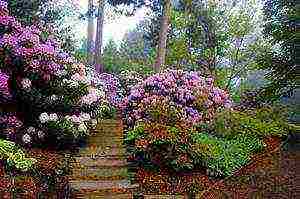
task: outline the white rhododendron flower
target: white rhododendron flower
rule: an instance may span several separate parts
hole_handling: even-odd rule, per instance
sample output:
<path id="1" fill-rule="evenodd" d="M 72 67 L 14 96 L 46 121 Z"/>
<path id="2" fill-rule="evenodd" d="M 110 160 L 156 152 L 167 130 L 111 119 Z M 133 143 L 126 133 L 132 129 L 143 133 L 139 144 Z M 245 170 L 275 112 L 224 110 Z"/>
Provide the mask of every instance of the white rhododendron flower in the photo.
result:
<path id="1" fill-rule="evenodd" d="M 64 69 L 62 70 L 57 70 L 56 75 L 59 77 L 65 76 L 67 73 L 68 72 Z"/>
<path id="2" fill-rule="evenodd" d="M 31 84 L 32 85 L 30 80 L 28 78 L 24 78 L 24 80 L 23 78 L 21 82 L 22 88 L 27 90 L 31 88 Z"/>
<path id="3" fill-rule="evenodd" d="M 32 133 L 35 132 L 35 128 L 33 127 L 29 127 L 27 130 L 28 133 Z"/>
<path id="4" fill-rule="evenodd" d="M 72 117 L 71 115 L 71 120 L 73 123 L 77 123 L 77 124 L 81 123 L 81 118 L 76 116 L 77 115 L 73 115 Z"/>
<path id="5" fill-rule="evenodd" d="M 82 121 L 89 121 L 91 118 L 89 114 L 87 113 L 81 113 L 80 117 Z"/>
<path id="6" fill-rule="evenodd" d="M 69 81 L 67 79 L 63 79 L 62 82 L 62 84 L 68 84 Z"/>
<path id="7" fill-rule="evenodd" d="M 72 117 L 69 115 L 68 115 L 64 117 L 66 118 L 64 119 L 68 120 L 72 120 Z"/>
<path id="8" fill-rule="evenodd" d="M 59 98 L 58 97 L 57 95 L 51 95 L 50 100 L 55 101 Z"/>
<path id="9" fill-rule="evenodd" d="M 28 143 L 32 142 L 31 141 L 31 136 L 28 134 L 24 134 L 22 137 L 22 141 L 27 144 Z"/>
<path id="10" fill-rule="evenodd" d="M 101 99 L 105 98 L 105 92 L 101 91 L 98 89 L 94 88 L 90 88 L 89 91 L 89 93 L 81 98 L 81 102 L 84 104 L 90 105 L 95 102 L 96 102 L 100 99 L 103 98 Z"/>
<path id="11" fill-rule="evenodd" d="M 97 127 L 97 123 L 98 123 L 96 119 L 92 119 L 91 121 L 91 125 L 95 127 L 96 125 Z"/>
<path id="12" fill-rule="evenodd" d="M 43 131 L 38 131 L 37 134 L 40 139 L 43 138 L 44 138 L 45 134 Z"/>
<path id="13" fill-rule="evenodd" d="M 79 85 L 80 84 L 76 81 L 70 80 L 68 83 L 70 87 L 78 87 Z"/>
<path id="14" fill-rule="evenodd" d="M 58 119 L 58 117 L 56 113 L 53 113 L 49 115 L 49 121 L 57 121 Z"/>
<path id="15" fill-rule="evenodd" d="M 42 113 L 39 117 L 40 122 L 42 123 L 46 123 L 49 119 L 49 118 L 48 114 L 44 112 L 45 113 Z"/>
<path id="16" fill-rule="evenodd" d="M 85 124 L 83 123 L 81 123 L 78 127 L 78 131 L 81 132 L 86 132 L 88 130 Z"/>

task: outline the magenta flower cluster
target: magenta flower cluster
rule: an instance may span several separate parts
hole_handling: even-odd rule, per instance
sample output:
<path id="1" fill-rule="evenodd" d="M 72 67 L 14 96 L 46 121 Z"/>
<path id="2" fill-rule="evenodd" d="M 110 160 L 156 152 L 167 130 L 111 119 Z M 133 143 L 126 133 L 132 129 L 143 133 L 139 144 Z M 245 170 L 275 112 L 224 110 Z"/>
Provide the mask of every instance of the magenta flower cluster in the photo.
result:
<path id="1" fill-rule="evenodd" d="M 147 120 L 151 119 L 146 113 L 153 105 L 161 103 L 173 106 L 180 110 L 183 120 L 188 124 L 192 125 L 206 122 L 210 122 L 213 118 L 215 113 L 218 108 L 231 108 L 232 103 L 227 92 L 214 86 L 214 82 L 213 78 L 202 77 L 198 72 L 188 72 L 180 70 L 168 70 L 151 76 L 131 89 L 129 96 L 124 99 L 121 105 L 127 124 L 134 124 L 139 120 Z"/>
<path id="2" fill-rule="evenodd" d="M 9 115 L 0 116 L 0 125 L 6 125 L 6 127 L 11 128 L 18 128 L 22 127 L 23 123 L 16 117 L 16 115 L 11 114 Z"/>
<path id="3" fill-rule="evenodd" d="M 24 63 L 23 64 L 25 75 L 33 72 L 38 73 L 45 81 L 49 81 L 51 77 L 57 74 L 64 69 L 63 64 L 73 64 L 75 59 L 73 59 L 62 51 L 59 47 L 57 41 L 50 37 L 45 41 L 40 37 L 41 31 L 35 26 L 23 26 L 13 17 L 8 14 L 7 7 L 7 3 L 3 1 L 0 1 L 0 42 L 1 54 L 4 54 L 4 63 L 7 69 L 8 68 L 15 63 L 10 62 L 14 59 L 10 56 L 18 57 L 22 59 Z"/>
<path id="4" fill-rule="evenodd" d="M 0 70 L 0 103 L 8 102 L 8 101 L 12 100 L 12 96 L 9 90 L 8 83 L 9 76 L 7 74 L 3 73 Z"/>

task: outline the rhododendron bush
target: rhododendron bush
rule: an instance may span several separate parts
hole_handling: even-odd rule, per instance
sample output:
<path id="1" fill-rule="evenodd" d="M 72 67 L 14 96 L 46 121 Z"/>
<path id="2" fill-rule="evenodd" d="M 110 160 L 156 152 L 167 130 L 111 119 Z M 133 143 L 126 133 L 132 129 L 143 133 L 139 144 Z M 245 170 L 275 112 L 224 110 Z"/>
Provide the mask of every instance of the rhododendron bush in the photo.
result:
<path id="1" fill-rule="evenodd" d="M 231 108 L 231 101 L 227 92 L 218 88 L 213 85 L 213 78 L 202 77 L 198 72 L 187 72 L 180 70 L 167 70 L 167 71 L 150 76 L 144 81 L 138 84 L 131 89 L 128 97 L 124 99 L 121 105 L 124 115 L 126 124 L 130 127 L 134 126 L 138 120 L 147 121 L 157 121 L 167 123 L 171 122 L 174 116 L 167 116 L 172 114 L 183 122 L 191 125 L 208 122 L 212 120 L 217 109 L 222 108 Z"/>
<path id="2" fill-rule="evenodd" d="M 61 50 L 58 43 L 53 38 L 45 36 L 45 34 L 37 28 L 33 26 L 23 26 L 13 17 L 9 15 L 6 2 L 0 0 L 0 67 L 1 73 L 0 84 L 1 100 L 2 106 L 5 106 L 9 99 L 15 105 L 16 113 L 0 116 L 1 134 L 8 139 L 14 138 L 23 143 L 28 145 L 52 138 L 63 141 L 73 141 L 88 134 L 89 130 L 95 126 L 97 122 L 96 118 L 100 115 L 102 110 L 109 105 L 105 91 L 92 86 L 91 81 L 86 75 L 85 66 L 76 62 L 74 58 Z M 15 121 L 19 125 L 11 125 Z"/>
<path id="3" fill-rule="evenodd" d="M 264 145 L 263 141 L 264 137 L 272 135 L 278 135 L 286 131 L 283 124 L 270 117 L 276 112 L 268 111 L 264 112 L 263 118 L 254 119 L 259 112 L 252 110 L 249 112 L 238 113 L 243 117 L 237 117 L 238 111 L 233 105 L 227 92 L 215 86 L 213 78 L 201 76 L 198 72 L 190 72 L 179 70 L 168 70 L 151 76 L 139 83 L 130 90 L 128 97 L 124 98 L 120 105 L 123 111 L 123 118 L 127 128 L 125 135 L 125 140 L 130 155 L 128 160 L 138 162 L 140 166 L 148 168 L 157 168 L 174 172 L 195 169 L 206 169 L 207 175 L 218 176 L 227 176 L 232 174 L 243 166 L 250 162 L 252 155 L 258 151 L 262 150 Z M 268 124 L 268 129 L 262 127 Z M 233 127 L 237 132 L 232 132 Z"/>
<path id="4" fill-rule="evenodd" d="M 213 79 L 209 77 L 204 77 L 196 72 L 188 72 L 180 70 L 167 70 L 149 77 L 132 88 L 128 96 L 123 100 L 121 104 L 124 120 L 127 125 L 126 141 L 128 145 L 133 159 L 137 159 L 142 160 L 142 164 L 148 163 L 177 170 L 186 169 L 192 169 L 196 164 L 192 157 L 193 153 L 196 149 L 192 148 L 196 144 L 191 137 L 196 131 L 195 125 L 202 125 L 211 123 L 219 109 L 231 109 L 231 101 L 227 93 L 213 85 Z"/>

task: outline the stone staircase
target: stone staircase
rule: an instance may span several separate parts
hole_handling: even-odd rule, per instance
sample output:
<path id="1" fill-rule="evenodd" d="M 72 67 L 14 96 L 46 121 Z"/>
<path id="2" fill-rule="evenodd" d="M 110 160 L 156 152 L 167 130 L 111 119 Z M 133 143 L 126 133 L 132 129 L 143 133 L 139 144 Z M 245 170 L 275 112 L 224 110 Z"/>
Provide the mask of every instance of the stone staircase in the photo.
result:
<path id="1" fill-rule="evenodd" d="M 125 152 L 126 150 L 122 143 L 123 139 L 123 129 L 121 121 L 117 120 L 104 120 L 99 122 L 96 132 L 88 138 L 86 146 L 81 148 L 75 158 L 75 162 L 72 165 L 72 175 L 68 177 L 70 178 L 71 198 L 76 198 L 80 199 L 85 198 L 93 199 L 95 198 L 99 199 L 104 198 L 128 199 L 133 198 L 133 193 L 138 187 L 137 185 L 133 185 L 130 183 Z"/>

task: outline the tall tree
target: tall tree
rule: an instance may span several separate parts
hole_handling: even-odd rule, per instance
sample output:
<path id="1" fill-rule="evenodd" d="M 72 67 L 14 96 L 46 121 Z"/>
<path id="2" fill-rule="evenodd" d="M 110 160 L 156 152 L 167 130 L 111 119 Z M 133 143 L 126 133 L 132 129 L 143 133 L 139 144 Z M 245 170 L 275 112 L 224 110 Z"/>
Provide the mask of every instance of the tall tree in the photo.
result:
<path id="1" fill-rule="evenodd" d="M 93 0 L 89 0 L 88 3 L 88 20 L 87 37 L 87 48 L 88 64 L 91 65 L 93 64 L 93 57 L 94 39 L 94 34 L 95 30 L 94 23 L 94 16 L 93 18 L 94 10 L 94 2 Z"/>
<path id="2" fill-rule="evenodd" d="M 263 98 L 269 101 L 272 100 L 276 100 L 283 96 L 290 96 L 297 86 L 299 89 L 299 81 L 297 72 L 296 53 L 296 39 L 297 19 L 299 18 L 297 14 L 297 6 L 296 1 L 288 0 L 265 0 L 264 11 L 266 23 L 264 29 L 265 36 L 270 39 L 274 47 L 273 51 L 263 54 L 259 60 L 263 69 L 267 69 L 269 72 L 267 77 L 271 82 L 261 92 Z"/>
<path id="3" fill-rule="evenodd" d="M 94 61 L 96 69 L 96 71 L 100 73 L 105 71 L 104 70 L 102 56 L 103 37 L 103 32 L 104 16 L 104 12 L 105 0 L 99 0 L 98 5 L 97 24 L 96 36 L 95 45 L 95 52 Z"/>
<path id="4" fill-rule="evenodd" d="M 157 55 L 154 67 L 154 68 L 157 73 L 160 69 L 162 65 L 163 67 L 165 64 L 166 55 L 167 47 L 168 31 L 170 20 L 171 4 L 171 0 L 166 0 L 164 1 L 163 10 L 163 15 L 161 21 L 158 46 L 157 53 Z"/>

